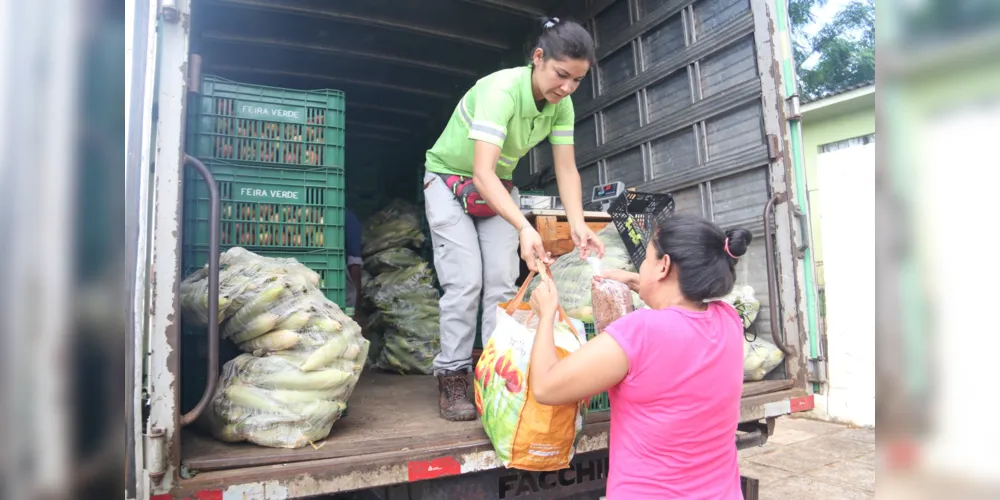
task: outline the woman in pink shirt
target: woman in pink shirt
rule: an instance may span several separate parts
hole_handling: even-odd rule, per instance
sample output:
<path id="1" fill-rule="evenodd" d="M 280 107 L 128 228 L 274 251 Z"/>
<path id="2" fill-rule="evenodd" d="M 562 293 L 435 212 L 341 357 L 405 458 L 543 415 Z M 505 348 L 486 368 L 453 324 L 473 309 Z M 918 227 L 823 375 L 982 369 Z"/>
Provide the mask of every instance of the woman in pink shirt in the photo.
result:
<path id="1" fill-rule="evenodd" d="M 736 282 L 734 266 L 751 241 L 751 234 L 743 229 L 721 230 L 716 224 L 701 218 L 677 216 L 664 219 L 654 231 L 638 274 L 619 271 L 606 272 L 602 277 L 627 283 L 649 307 L 620 318 L 577 351 L 560 361 L 557 357 L 551 326 L 538 328 L 530 360 L 529 384 L 536 400 L 545 405 L 569 404 L 608 390 L 611 402 L 610 459 L 607 498 L 612 500 L 665 499 L 742 500 L 735 440 L 743 378 L 743 324 L 736 310 L 722 301 L 703 302 L 707 299 L 725 296 Z M 532 292 L 531 304 L 543 325 L 553 325 L 558 299 L 555 287 L 541 285 Z"/>

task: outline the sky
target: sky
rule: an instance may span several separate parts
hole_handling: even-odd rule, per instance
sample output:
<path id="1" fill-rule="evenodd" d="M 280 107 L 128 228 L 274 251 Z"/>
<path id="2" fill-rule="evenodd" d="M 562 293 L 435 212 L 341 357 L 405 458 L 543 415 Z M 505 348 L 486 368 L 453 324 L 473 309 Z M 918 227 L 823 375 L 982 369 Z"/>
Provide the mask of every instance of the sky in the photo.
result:
<path id="1" fill-rule="evenodd" d="M 815 21 L 802 29 L 810 36 L 814 36 L 827 22 L 831 21 L 834 17 L 841 9 L 853 0 L 828 0 L 824 6 L 820 7 L 814 7 L 813 12 Z M 803 63 L 803 68 L 812 68 L 819 60 L 821 54 L 814 54 Z"/>
<path id="2" fill-rule="evenodd" d="M 845 6 L 851 2 L 851 0 L 828 0 L 825 6 L 819 7 L 813 9 L 813 13 L 815 18 L 815 22 L 804 29 L 811 36 L 815 35 L 824 24 L 829 21 Z"/>

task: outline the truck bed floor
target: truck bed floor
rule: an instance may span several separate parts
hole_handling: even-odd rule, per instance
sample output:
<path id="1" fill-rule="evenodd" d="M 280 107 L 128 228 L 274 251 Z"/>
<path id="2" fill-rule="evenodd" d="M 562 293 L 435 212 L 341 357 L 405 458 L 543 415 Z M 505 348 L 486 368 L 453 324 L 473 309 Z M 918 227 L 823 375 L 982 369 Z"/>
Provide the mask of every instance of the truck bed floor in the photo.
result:
<path id="1" fill-rule="evenodd" d="M 348 415 L 335 423 L 329 436 L 323 441 L 315 443 L 318 449 L 308 446 L 295 450 L 263 447 L 246 443 L 223 443 L 198 430 L 186 429 L 182 432 L 182 462 L 191 471 L 219 470 L 335 458 L 390 452 L 405 452 L 409 449 L 422 448 L 432 444 L 436 446 L 459 445 L 488 445 L 488 439 L 479 420 L 464 422 L 449 422 L 439 418 L 437 381 L 431 376 L 403 376 L 365 371 L 349 401 Z M 789 386 L 788 381 L 779 380 L 747 383 L 744 387 L 744 397 L 780 390 Z M 590 414 L 589 422 L 607 421 L 608 412 Z"/>

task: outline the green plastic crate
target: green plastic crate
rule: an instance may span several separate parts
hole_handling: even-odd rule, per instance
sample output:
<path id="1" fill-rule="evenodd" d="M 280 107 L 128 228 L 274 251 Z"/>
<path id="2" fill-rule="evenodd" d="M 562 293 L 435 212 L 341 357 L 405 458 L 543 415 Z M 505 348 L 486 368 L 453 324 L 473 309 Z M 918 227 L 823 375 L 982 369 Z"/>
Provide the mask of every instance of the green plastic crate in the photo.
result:
<path id="1" fill-rule="evenodd" d="M 344 307 L 345 301 L 346 267 L 346 259 L 344 250 L 325 250 L 309 252 L 290 252 L 258 251 L 254 250 L 258 255 L 276 258 L 293 258 L 320 275 L 320 282 L 319 287 L 326 297 L 339 306 Z M 182 264 L 185 276 L 206 265 L 208 260 L 208 246 L 185 246 L 182 256 Z M 232 246 L 221 246 L 221 251 L 224 252 Z"/>
<path id="2" fill-rule="evenodd" d="M 238 245 L 253 250 L 309 251 L 318 250 L 341 250 L 345 249 L 344 218 L 344 169 L 334 168 L 308 170 L 240 165 L 210 160 L 205 163 L 215 178 L 220 191 L 221 205 L 220 244 L 224 246 Z M 207 246 L 209 242 L 210 203 L 208 186 L 192 167 L 187 167 L 184 184 L 184 245 Z"/>
<path id="3" fill-rule="evenodd" d="M 342 91 L 329 89 L 306 91 L 239 83 L 207 74 L 202 80 L 199 98 L 191 107 L 191 118 L 188 123 L 189 135 L 189 148 L 198 158 L 302 167 L 343 167 L 345 155 L 345 96 Z"/>

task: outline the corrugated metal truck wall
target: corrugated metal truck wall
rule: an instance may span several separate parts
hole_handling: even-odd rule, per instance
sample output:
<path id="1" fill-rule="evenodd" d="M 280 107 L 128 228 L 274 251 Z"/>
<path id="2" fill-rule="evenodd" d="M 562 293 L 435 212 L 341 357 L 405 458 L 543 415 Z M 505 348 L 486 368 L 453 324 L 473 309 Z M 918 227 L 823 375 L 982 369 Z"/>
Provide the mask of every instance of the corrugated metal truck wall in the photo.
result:
<path id="1" fill-rule="evenodd" d="M 761 90 L 754 37 L 754 21 L 749 0 L 617 0 L 586 23 L 597 43 L 598 63 L 573 96 L 576 113 L 576 156 L 583 184 L 584 200 L 588 203 L 592 186 L 617 180 L 645 192 L 671 192 L 676 197 L 676 213 L 695 213 L 710 218 L 726 228 L 739 225 L 752 230 L 755 240 L 738 270 L 740 281 L 753 286 L 763 306 L 755 324 L 763 337 L 770 337 L 764 246 L 763 209 L 769 197 L 768 154 L 762 111 Z M 550 145 L 545 141 L 531 152 L 531 174 L 540 174 L 547 194 L 556 194 Z"/>

